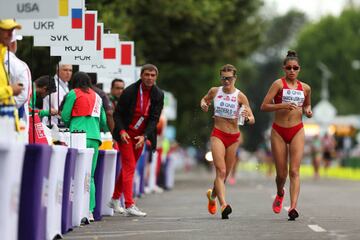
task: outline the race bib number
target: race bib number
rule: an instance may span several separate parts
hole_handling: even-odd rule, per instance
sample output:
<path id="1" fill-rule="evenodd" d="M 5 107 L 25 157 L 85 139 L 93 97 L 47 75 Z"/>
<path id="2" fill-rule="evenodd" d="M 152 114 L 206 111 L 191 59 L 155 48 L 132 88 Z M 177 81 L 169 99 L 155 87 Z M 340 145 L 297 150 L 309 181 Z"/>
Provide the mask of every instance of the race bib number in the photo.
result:
<path id="1" fill-rule="evenodd" d="M 290 89 L 285 89 L 283 90 L 282 101 L 284 103 L 292 103 L 296 104 L 296 105 L 301 107 L 302 106 L 305 99 L 304 94 L 304 92 L 300 90 Z"/>

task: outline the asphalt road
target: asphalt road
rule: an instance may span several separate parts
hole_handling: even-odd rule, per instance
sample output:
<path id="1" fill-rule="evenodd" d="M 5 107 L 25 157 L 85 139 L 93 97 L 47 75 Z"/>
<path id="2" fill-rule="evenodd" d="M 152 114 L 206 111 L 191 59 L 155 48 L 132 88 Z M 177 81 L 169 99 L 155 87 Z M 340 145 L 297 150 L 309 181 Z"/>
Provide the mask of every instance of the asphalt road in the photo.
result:
<path id="1" fill-rule="evenodd" d="M 213 239 L 233 239 L 252 240 L 256 239 L 279 240 L 285 239 L 304 240 L 310 239 L 319 240 L 325 239 L 360 240 L 360 182 L 325 179 L 315 181 L 311 179 L 302 179 L 300 196 L 298 208 L 300 215 L 299 219 L 295 221 L 288 221 L 286 208 L 278 216 L 272 212 L 271 206 L 275 190 L 274 178 L 268 178 L 258 173 L 239 172 L 236 185 L 227 187 L 227 201 L 231 204 L 233 211 L 229 220 L 222 220 L 219 213 L 215 215 L 208 215 L 207 210 L 205 192 L 210 187 L 213 175 L 203 170 L 199 169 L 192 172 L 178 174 L 175 188 L 162 194 L 153 194 L 147 195 L 137 200 L 137 204 L 140 208 L 148 213 L 147 217 L 141 218 L 127 217 L 120 215 L 109 217 L 104 217 L 102 221 L 79 227 L 64 235 L 64 239 L 140 239 L 153 240 L 202 239 L 206 240 Z M 289 205 L 289 198 L 287 194 L 284 203 L 284 209 Z"/>

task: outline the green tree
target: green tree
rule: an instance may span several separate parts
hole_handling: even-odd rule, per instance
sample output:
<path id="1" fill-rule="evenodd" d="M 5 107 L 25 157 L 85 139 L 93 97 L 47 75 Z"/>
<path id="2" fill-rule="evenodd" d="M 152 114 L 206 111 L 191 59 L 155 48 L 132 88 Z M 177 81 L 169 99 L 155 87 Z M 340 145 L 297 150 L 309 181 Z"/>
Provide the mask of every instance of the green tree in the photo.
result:
<path id="1" fill-rule="evenodd" d="M 360 42 L 358 41 L 360 36 L 360 8 L 345 9 L 339 17 L 328 16 L 313 24 L 309 24 L 300 34 L 297 40 L 296 48 L 298 51 L 302 67 L 301 78 L 312 86 L 312 98 L 314 106 L 320 100 L 321 84 L 321 73 L 318 67 L 318 63 L 322 62 L 329 68 L 332 73 L 329 83 L 330 102 L 337 108 L 339 114 L 360 113 L 360 110 L 357 105 L 360 101 L 360 96 L 358 93 L 360 89 L 359 73 L 359 69 L 353 66 L 354 62 L 360 59 Z"/>
<path id="2" fill-rule="evenodd" d="M 226 63 L 235 63 L 240 59 L 248 56 L 259 46 L 262 27 L 262 21 L 257 12 L 263 2 L 259 0 L 184 0 L 180 1 L 154 0 L 92 1 L 89 5 L 99 10 L 100 17 L 104 22 L 106 26 L 111 26 L 113 32 L 119 32 L 123 39 L 135 41 L 137 59 L 139 64 L 151 62 L 159 66 L 160 74 L 158 84 L 164 89 L 173 93 L 178 100 L 178 118 L 176 124 L 178 140 L 183 143 L 203 146 L 207 141 L 210 131 L 210 114 L 200 113 L 199 104 L 200 99 L 212 85 L 219 85 L 218 74 L 219 67 Z"/>

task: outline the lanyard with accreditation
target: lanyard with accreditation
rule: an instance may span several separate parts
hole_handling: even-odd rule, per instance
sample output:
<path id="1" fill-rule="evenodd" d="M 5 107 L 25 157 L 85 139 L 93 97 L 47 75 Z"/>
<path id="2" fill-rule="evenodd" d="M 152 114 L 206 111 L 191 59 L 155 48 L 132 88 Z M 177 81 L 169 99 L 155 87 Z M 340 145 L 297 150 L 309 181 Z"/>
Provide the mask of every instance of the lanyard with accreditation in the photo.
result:
<path id="1" fill-rule="evenodd" d="M 144 117 L 145 115 L 148 111 L 150 106 L 150 101 L 151 103 L 150 99 L 148 100 L 147 105 L 144 111 L 143 95 L 142 84 L 140 86 L 140 109 L 142 116 L 139 118 L 134 127 L 134 129 L 138 129 L 144 120 L 146 118 Z"/>

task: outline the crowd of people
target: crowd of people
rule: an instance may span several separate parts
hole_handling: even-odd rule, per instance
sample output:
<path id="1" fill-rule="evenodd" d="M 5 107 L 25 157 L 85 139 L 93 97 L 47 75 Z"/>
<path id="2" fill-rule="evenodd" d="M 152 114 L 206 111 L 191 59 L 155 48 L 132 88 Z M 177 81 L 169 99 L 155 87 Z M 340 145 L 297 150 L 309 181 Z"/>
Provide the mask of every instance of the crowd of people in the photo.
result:
<path id="1" fill-rule="evenodd" d="M 142 67 L 139 80 L 125 88 L 125 82 L 121 79 L 113 79 L 109 95 L 96 86 L 96 80 L 89 74 L 82 72 L 73 73 L 73 65 L 60 62 L 56 67 L 56 73 L 54 77 L 42 76 L 32 81 L 30 70 L 26 63 L 17 58 L 15 54 L 17 47 L 16 41 L 20 39 L 15 30 L 22 26 L 12 19 L 0 20 L 0 60 L 5 64 L 0 64 L 0 116 L 7 116 L 14 120 L 14 131 L 27 131 L 31 127 L 29 123 L 33 121 L 40 121 L 50 128 L 54 126 L 69 128 L 70 131 L 86 131 L 86 147 L 94 149 L 91 172 L 90 187 L 90 204 L 89 211 L 90 220 L 93 219 L 93 212 L 96 204 L 95 193 L 94 175 L 97 164 L 99 146 L 101 145 L 101 132 L 111 131 L 114 139 L 114 147 L 121 152 L 121 171 L 117 180 L 112 199 L 109 199 L 109 206 L 116 211 L 128 216 L 146 216 L 146 214 L 137 207 L 133 198 L 133 182 L 136 163 L 146 144 L 151 150 L 156 151 L 157 127 L 164 103 L 164 92 L 155 84 L 159 73 L 156 65 L 146 64 Z M 122 195 L 125 200 L 125 208 L 120 207 L 119 200 Z M 33 137 L 29 135 L 30 142 L 35 142 L 30 140 Z"/>

